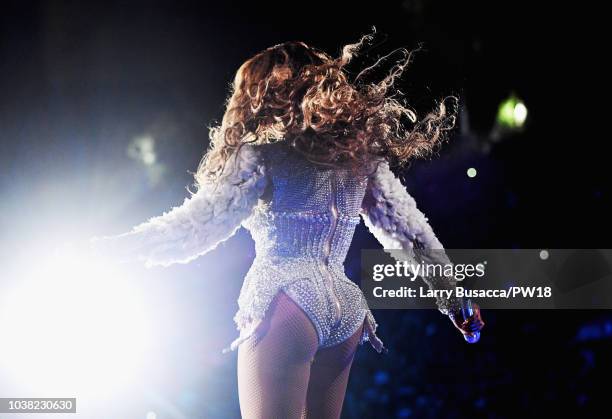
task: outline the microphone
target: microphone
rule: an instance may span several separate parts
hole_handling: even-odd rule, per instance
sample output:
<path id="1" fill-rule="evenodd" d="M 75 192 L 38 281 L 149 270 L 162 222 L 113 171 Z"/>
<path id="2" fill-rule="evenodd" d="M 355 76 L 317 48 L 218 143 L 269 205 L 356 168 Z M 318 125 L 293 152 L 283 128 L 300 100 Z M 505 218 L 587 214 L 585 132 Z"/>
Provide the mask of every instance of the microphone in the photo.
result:
<path id="1" fill-rule="evenodd" d="M 457 313 L 457 317 L 460 317 L 460 324 L 467 320 L 474 315 L 474 308 L 472 305 L 472 300 L 468 299 L 464 299 L 461 305 L 461 310 Z M 480 331 L 476 331 L 469 334 L 464 334 L 463 337 L 467 343 L 477 343 L 480 339 Z M 450 314 L 451 318 L 455 318 L 455 314 Z"/>
<path id="2" fill-rule="evenodd" d="M 468 319 L 474 315 L 474 312 L 471 300 L 469 299 L 464 299 L 462 305 L 460 312 L 461 312 L 462 322 Z M 478 331 L 468 334 L 463 334 L 465 341 L 471 344 L 477 343 L 480 338 L 480 331 Z"/>

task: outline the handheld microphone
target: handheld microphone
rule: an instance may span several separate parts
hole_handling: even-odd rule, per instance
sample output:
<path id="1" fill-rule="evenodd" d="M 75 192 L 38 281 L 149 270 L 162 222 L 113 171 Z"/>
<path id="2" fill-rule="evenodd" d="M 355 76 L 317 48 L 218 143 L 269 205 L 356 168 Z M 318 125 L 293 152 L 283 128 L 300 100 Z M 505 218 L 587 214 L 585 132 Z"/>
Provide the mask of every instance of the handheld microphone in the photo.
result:
<path id="1" fill-rule="evenodd" d="M 464 321 L 468 319 L 474 315 L 474 312 L 471 300 L 469 299 L 465 299 L 462 304 L 461 311 L 462 320 Z M 472 333 L 463 335 L 467 343 L 473 344 L 478 342 L 480 338 L 480 330 Z"/>

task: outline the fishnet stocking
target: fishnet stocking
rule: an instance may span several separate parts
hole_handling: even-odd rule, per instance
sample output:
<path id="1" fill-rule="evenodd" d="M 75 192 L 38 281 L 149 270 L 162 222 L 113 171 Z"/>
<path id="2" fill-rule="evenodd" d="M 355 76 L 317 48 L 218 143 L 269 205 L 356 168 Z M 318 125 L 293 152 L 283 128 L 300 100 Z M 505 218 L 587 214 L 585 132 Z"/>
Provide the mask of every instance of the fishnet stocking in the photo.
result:
<path id="1" fill-rule="evenodd" d="M 316 354 L 310 372 L 310 379 L 307 394 L 307 400 L 305 412 L 303 412 L 303 418 L 314 418 L 335 419 L 340 417 L 349 377 L 350 370 L 362 333 L 361 328 L 347 340 L 332 347 L 320 349 Z"/>
<path id="2" fill-rule="evenodd" d="M 242 417 L 246 419 L 285 419 L 300 418 L 304 409 L 310 373 L 310 366 L 318 345 L 318 338 L 314 326 L 306 315 L 284 292 L 280 292 L 269 307 L 266 317 L 258 330 L 257 336 L 242 343 L 238 351 L 238 381 L 240 405 Z"/>
<path id="3" fill-rule="evenodd" d="M 244 419 L 283 419 L 302 418 L 331 419 L 339 418 L 344 398 L 351 365 L 362 332 L 361 328 L 351 337 L 339 345 L 318 350 L 318 339 L 316 331 L 311 321 L 301 309 L 282 290 L 276 297 L 267 311 L 266 317 L 258 329 L 257 334 L 240 345 L 238 352 L 238 383 L 241 414 Z"/>

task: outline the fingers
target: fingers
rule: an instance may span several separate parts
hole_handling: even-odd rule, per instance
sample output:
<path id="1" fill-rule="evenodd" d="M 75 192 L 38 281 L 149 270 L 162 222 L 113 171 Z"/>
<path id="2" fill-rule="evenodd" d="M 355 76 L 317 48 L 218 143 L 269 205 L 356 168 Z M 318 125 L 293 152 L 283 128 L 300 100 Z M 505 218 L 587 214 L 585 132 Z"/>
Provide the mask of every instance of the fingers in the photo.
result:
<path id="1" fill-rule="evenodd" d="M 473 304 L 473 308 L 474 312 L 473 316 L 472 316 L 464 321 L 461 326 L 461 330 L 469 334 L 474 333 L 479 331 L 483 328 L 485 324 L 481 316 L 480 308 L 477 304 Z"/>
<path id="2" fill-rule="evenodd" d="M 468 319 L 462 323 L 461 328 L 463 330 L 469 333 L 473 333 L 474 332 L 479 331 L 483 328 L 485 324 L 483 320 L 475 315 L 469 319 Z"/>
<path id="3" fill-rule="evenodd" d="M 474 324 L 466 325 L 461 329 L 469 333 L 472 333 L 480 331 L 484 326 L 484 323 L 477 324 L 475 322 Z"/>
<path id="4" fill-rule="evenodd" d="M 473 315 L 467 319 L 461 321 L 459 317 L 451 316 L 451 319 L 456 328 L 460 330 L 462 334 L 469 335 L 473 334 L 480 331 L 485 325 L 484 321 L 482 320 L 480 308 L 477 304 L 473 304 Z"/>

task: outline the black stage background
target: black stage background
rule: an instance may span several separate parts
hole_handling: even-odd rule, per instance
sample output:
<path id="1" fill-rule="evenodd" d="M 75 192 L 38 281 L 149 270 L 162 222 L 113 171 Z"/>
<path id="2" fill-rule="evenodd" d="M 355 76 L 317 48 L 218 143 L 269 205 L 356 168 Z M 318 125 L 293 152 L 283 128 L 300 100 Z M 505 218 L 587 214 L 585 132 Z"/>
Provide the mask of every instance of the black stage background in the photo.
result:
<path id="1" fill-rule="evenodd" d="M 422 47 L 401 86 L 421 115 L 445 94 L 458 94 L 462 100 L 462 122 L 436 159 L 415 162 L 403 174 L 407 186 L 448 248 L 609 248 L 610 178 L 608 119 L 601 65 L 610 48 L 597 45 L 604 29 L 587 3 L 536 7 L 536 2 L 437 1 L 407 0 L 386 2 L 285 2 L 280 4 L 216 2 L 30 2 L 3 2 L 0 8 L 0 247 L 4 267 L 13 262 L 11 254 L 42 237 L 60 240 L 118 233 L 181 202 L 193 171 L 207 145 L 207 125 L 221 117 L 228 86 L 237 67 L 257 51 L 285 40 L 300 39 L 334 54 L 376 25 L 380 41 L 358 62 L 367 63 L 399 46 Z M 599 311 L 489 311 L 483 314 L 487 324 L 480 344 L 468 347 L 447 320 L 434 311 L 377 311 L 381 336 L 391 351 L 384 357 L 363 346 L 354 367 L 344 408 L 344 418 L 501 418 L 555 416 L 603 417 L 594 410 L 605 403 L 611 371 L 612 313 Z M 155 390 L 188 418 L 238 417 L 234 355 L 216 355 L 233 337 L 232 317 L 239 288 L 254 252 L 248 232 L 241 230 L 237 236 L 191 265 L 143 271 L 162 290 L 155 301 L 162 313 L 175 312 L 190 322 L 161 325 L 163 339 L 157 343 L 169 374 Z M 521 98 L 529 111 L 525 126 L 491 141 L 498 105 L 512 93 Z M 359 249 L 380 247 L 360 224 L 346 264 L 348 275 L 358 281 Z M 148 405 L 133 388 L 132 403 L 107 418 L 144 417 Z M 155 164 L 143 164 L 133 146 L 135 139 L 152 138 Z M 0 380 L 0 397 L 13 396 L 7 380 Z M 175 411 L 157 408 L 159 418 L 178 417 Z M 478 170 L 475 179 L 465 175 L 470 166 Z M 3 277 L 0 288 L 19 278 Z M 31 260 L 36 261 L 36 252 L 27 251 Z"/>

